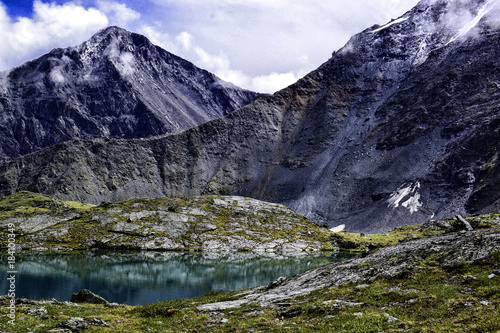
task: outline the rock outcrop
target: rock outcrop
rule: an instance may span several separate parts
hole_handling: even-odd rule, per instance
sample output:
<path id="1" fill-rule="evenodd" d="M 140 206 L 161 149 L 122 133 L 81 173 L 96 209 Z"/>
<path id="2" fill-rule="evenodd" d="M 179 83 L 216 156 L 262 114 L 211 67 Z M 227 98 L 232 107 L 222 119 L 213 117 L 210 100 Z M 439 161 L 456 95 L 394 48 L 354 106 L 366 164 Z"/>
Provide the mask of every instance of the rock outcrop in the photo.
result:
<path id="1" fill-rule="evenodd" d="M 178 199 L 161 198 L 155 199 L 137 199 L 126 202 L 104 204 L 96 207 L 60 202 L 38 195 L 22 192 L 0 201 L 0 239 L 10 224 L 16 232 L 16 245 L 24 250 L 49 251 L 64 251 L 94 249 L 181 251 L 227 252 L 235 251 L 293 253 L 335 249 L 329 240 L 329 231 L 325 228 L 320 227 L 282 205 L 263 202 L 251 198 L 213 196 Z"/>
<path id="2" fill-rule="evenodd" d="M 73 293 L 70 302 L 75 303 L 81 303 L 98 304 L 102 304 L 106 305 L 110 303 L 102 297 L 98 295 L 87 289 L 82 289 L 77 293 Z"/>
<path id="3" fill-rule="evenodd" d="M 402 17 L 383 26 L 374 26 L 355 36 L 327 62 L 293 85 L 271 96 L 262 96 L 228 116 L 180 133 L 146 140 L 130 140 L 100 139 L 92 141 L 73 141 L 0 165 L 0 195 L 6 195 L 23 189 L 47 194 L 60 199 L 70 199 L 93 203 L 143 196 L 193 196 L 203 194 L 226 194 L 248 196 L 266 201 L 282 203 L 318 223 L 327 223 L 331 226 L 344 224 L 349 231 L 380 232 L 401 225 L 420 224 L 430 219 L 497 211 L 500 205 L 498 149 L 500 145 L 499 125 L 500 71 L 498 60 L 500 37 L 498 10 L 492 1 L 465 2 L 449 0 L 423 1 Z"/>

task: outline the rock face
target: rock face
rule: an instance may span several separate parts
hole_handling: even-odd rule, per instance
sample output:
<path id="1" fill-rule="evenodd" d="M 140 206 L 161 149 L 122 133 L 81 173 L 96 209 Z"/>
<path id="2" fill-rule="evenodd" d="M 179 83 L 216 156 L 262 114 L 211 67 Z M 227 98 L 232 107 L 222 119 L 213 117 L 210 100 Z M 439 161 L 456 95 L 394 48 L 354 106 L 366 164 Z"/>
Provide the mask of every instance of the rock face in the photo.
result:
<path id="1" fill-rule="evenodd" d="M 271 96 L 263 96 L 229 115 L 184 132 L 146 140 L 113 140 L 75 141 L 61 144 L 0 166 L 0 192 L 4 195 L 24 189 L 60 198 L 95 203 L 141 196 L 188 196 L 213 193 L 249 196 L 267 201 L 283 203 L 314 221 L 332 226 L 344 224 L 349 231 L 377 232 L 389 230 L 396 226 L 422 223 L 428 219 L 495 211 L 500 207 L 500 162 L 498 158 L 500 118 L 500 68 L 498 60 L 500 37 L 498 10 L 493 1 L 482 1 L 424 0 L 402 17 L 383 26 L 375 26 L 355 36 L 326 63 L 293 85 Z"/>
<path id="2" fill-rule="evenodd" d="M 251 198 L 212 196 L 183 199 L 160 198 L 156 199 L 137 199 L 126 202 L 104 204 L 100 206 L 71 208 L 68 203 L 60 202 L 28 193 L 22 192 L 0 201 L 0 228 L 6 232 L 8 225 L 14 225 L 19 234 L 16 238 L 16 244 L 24 250 L 51 251 L 63 251 L 97 249 L 113 249 L 140 250 L 226 252 L 242 251 L 247 252 L 265 252 L 286 253 L 311 252 L 334 249 L 328 238 L 328 229 L 319 227 L 282 205 L 263 202 Z M 51 211 L 46 210 L 46 206 L 52 206 Z"/>
<path id="3" fill-rule="evenodd" d="M 0 75 L 0 163 L 57 143 L 78 138 L 114 137 L 121 138 L 141 138 L 183 130 L 225 115 L 253 99 L 258 94 L 240 89 L 226 82 L 182 59 L 152 44 L 143 36 L 115 27 L 111 27 L 101 31 L 80 46 L 63 49 L 56 49 L 41 57 Z"/>

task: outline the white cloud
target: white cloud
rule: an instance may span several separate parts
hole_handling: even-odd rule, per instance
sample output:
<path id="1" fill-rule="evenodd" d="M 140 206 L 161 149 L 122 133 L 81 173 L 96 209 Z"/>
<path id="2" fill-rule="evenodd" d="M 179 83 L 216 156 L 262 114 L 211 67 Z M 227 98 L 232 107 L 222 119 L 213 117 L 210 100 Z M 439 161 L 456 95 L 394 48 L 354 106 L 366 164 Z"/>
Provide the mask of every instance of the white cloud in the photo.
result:
<path id="1" fill-rule="evenodd" d="M 187 32 L 183 32 L 177 36 L 176 39 L 182 46 L 185 52 L 191 50 L 193 43 L 194 37 L 188 33 Z"/>
<path id="2" fill-rule="evenodd" d="M 64 75 L 63 75 L 60 67 L 53 68 L 50 74 L 50 79 L 55 83 L 64 83 L 65 81 Z"/>
<path id="3" fill-rule="evenodd" d="M 61 5 L 44 3 L 36 0 L 33 5 L 33 18 L 22 17 L 13 22 L 7 14 L 4 7 L 0 5 L 0 39 L 1 43 L 0 54 L 0 69 L 7 69 L 19 65 L 23 62 L 34 58 L 53 48 L 70 46 L 69 44 L 76 45 L 88 39 L 92 34 L 108 25 L 109 21 L 104 14 L 93 8 L 86 9 L 72 2 Z"/>
<path id="4" fill-rule="evenodd" d="M 144 24 L 136 29 L 137 32 L 145 36 L 154 44 L 161 47 L 166 50 L 172 53 L 179 55 L 179 50 L 178 43 L 169 33 L 165 32 L 160 28 Z"/>
<path id="5" fill-rule="evenodd" d="M 259 76 L 252 79 L 252 87 L 254 87 L 254 90 L 258 90 L 264 92 L 274 92 L 282 88 L 290 85 L 296 82 L 300 77 L 297 77 L 293 72 L 285 73 L 273 73 L 263 76 Z"/>
<path id="6" fill-rule="evenodd" d="M 134 74 L 135 70 L 135 64 L 134 55 L 131 53 L 126 51 L 122 51 L 118 48 L 119 42 L 118 38 L 113 38 L 110 42 L 105 51 L 104 54 L 115 66 L 122 76 L 126 77 Z"/>
<path id="7" fill-rule="evenodd" d="M 134 68 L 135 64 L 134 59 L 134 55 L 129 52 L 125 52 L 120 54 L 119 58 L 119 62 L 121 66 L 119 67 L 118 68 L 120 72 L 123 76 L 129 76 L 133 74 L 135 70 Z"/>
<path id="8" fill-rule="evenodd" d="M 124 4 L 112 1 L 97 0 L 97 8 L 108 17 L 112 24 L 122 27 L 126 27 L 132 22 L 138 20 L 141 16 L 139 12 L 135 11 L 128 7 Z"/>
<path id="9" fill-rule="evenodd" d="M 215 73 L 225 79 L 231 76 L 238 78 L 245 88 L 254 89 L 260 82 L 263 87 L 256 90 L 268 92 L 282 82 L 284 87 L 289 82 L 285 78 L 300 77 L 328 60 L 332 52 L 342 47 L 352 35 L 374 24 L 384 24 L 393 18 L 398 17 L 415 5 L 419 0 L 331 0 L 327 1 L 307 0 L 185 0 L 181 2 L 170 0 L 156 0 L 155 3 L 164 8 L 164 13 L 170 13 L 164 27 L 183 27 L 176 34 L 183 33 L 182 38 L 176 41 L 181 56 Z M 207 54 L 193 52 L 193 43 Z M 211 59 L 207 58 L 206 54 L 212 55 Z M 217 67 L 224 70 L 215 71 Z M 203 62 L 197 62 L 201 57 Z"/>
<path id="10" fill-rule="evenodd" d="M 116 25 L 145 35 L 154 43 L 216 74 L 220 77 L 242 87 L 262 92 L 271 92 L 285 87 L 330 58 L 332 52 L 343 46 L 352 35 L 376 23 L 383 25 L 391 19 L 399 16 L 416 4 L 419 0 L 331 0 L 327 1 L 307 0 L 152 0 L 139 2 L 134 0 L 74 0 L 61 5 L 36 0 L 34 4 L 33 16 L 12 20 L 0 4 L 0 69 L 7 69 L 39 56 L 53 48 L 78 45 L 99 30 L 109 25 Z"/>
<path id="11" fill-rule="evenodd" d="M 464 0 L 458 0 L 458 2 L 452 4 L 452 5 L 443 19 L 445 26 L 450 29 L 454 30 L 458 30 L 457 33 L 449 42 L 450 43 L 464 36 L 471 37 L 477 36 L 478 31 L 476 27 L 479 22 L 483 17 L 488 15 L 495 7 L 497 4 L 497 0 L 488 0 L 479 8 L 477 12 L 471 12 L 468 10 L 464 10 L 463 5 Z"/>
<path id="12" fill-rule="evenodd" d="M 177 44 L 173 48 L 181 52 L 198 66 L 214 73 L 222 79 L 241 87 L 260 92 L 267 93 L 271 93 L 283 88 L 295 82 L 309 71 L 313 69 L 306 54 L 296 60 L 302 65 L 301 70 L 297 73 L 291 72 L 283 73 L 271 72 L 270 74 L 258 75 L 253 77 L 246 72 L 234 68 L 228 56 L 222 53 L 218 54 L 211 54 L 197 44 L 195 38 L 187 32 L 182 32 L 176 36 L 173 42 Z M 170 39 L 168 36 L 162 39 Z"/>
<path id="13" fill-rule="evenodd" d="M 491 25 L 492 27 L 496 28 L 500 27 L 500 2 L 498 1 L 496 1 L 495 5 L 490 13 L 487 17 L 487 23 Z"/>

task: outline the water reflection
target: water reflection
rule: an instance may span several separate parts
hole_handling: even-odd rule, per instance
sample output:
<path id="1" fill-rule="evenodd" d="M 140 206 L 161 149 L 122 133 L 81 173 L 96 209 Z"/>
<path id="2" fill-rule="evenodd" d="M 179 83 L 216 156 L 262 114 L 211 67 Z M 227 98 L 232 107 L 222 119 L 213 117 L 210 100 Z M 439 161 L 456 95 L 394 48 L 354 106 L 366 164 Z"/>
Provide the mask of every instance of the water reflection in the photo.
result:
<path id="1" fill-rule="evenodd" d="M 291 256 L 284 256 L 275 254 L 261 255 L 246 253 L 223 254 L 155 252 L 91 252 L 75 254 L 25 254 L 17 256 L 16 296 L 34 299 L 46 299 L 55 298 L 62 301 L 70 299 L 72 293 L 85 288 L 89 289 L 110 301 L 132 305 L 152 303 L 158 301 L 186 298 L 202 295 L 210 291 L 229 291 L 267 284 L 281 276 L 291 276 L 330 262 L 347 259 L 349 255 L 330 254 Z M 4 295 L 8 289 L 6 279 L 2 279 L 0 284 Z M 8 259 L 2 257 L 3 263 Z"/>

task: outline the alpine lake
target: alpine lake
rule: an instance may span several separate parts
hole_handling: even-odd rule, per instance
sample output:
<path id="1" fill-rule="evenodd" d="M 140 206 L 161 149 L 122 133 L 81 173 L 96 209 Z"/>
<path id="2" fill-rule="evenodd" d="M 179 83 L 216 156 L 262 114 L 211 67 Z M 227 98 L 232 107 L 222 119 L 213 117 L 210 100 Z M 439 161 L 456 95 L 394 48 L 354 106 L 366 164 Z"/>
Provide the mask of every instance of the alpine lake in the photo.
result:
<path id="1" fill-rule="evenodd" d="M 88 289 L 111 302 L 130 305 L 141 305 L 163 301 L 201 296 L 213 291 L 229 291 L 255 287 L 268 284 L 281 276 L 292 276 L 322 265 L 351 258 L 352 254 L 325 253 L 289 255 L 275 254 L 257 254 L 244 252 L 232 253 L 143 252 L 90 251 L 67 254 L 45 253 L 21 253 L 17 255 L 16 297 L 38 300 L 54 298 L 59 301 L 69 301 L 72 294 L 84 289 Z M 8 281 L 4 278 L 0 283 L 2 290 L 6 290 Z"/>

